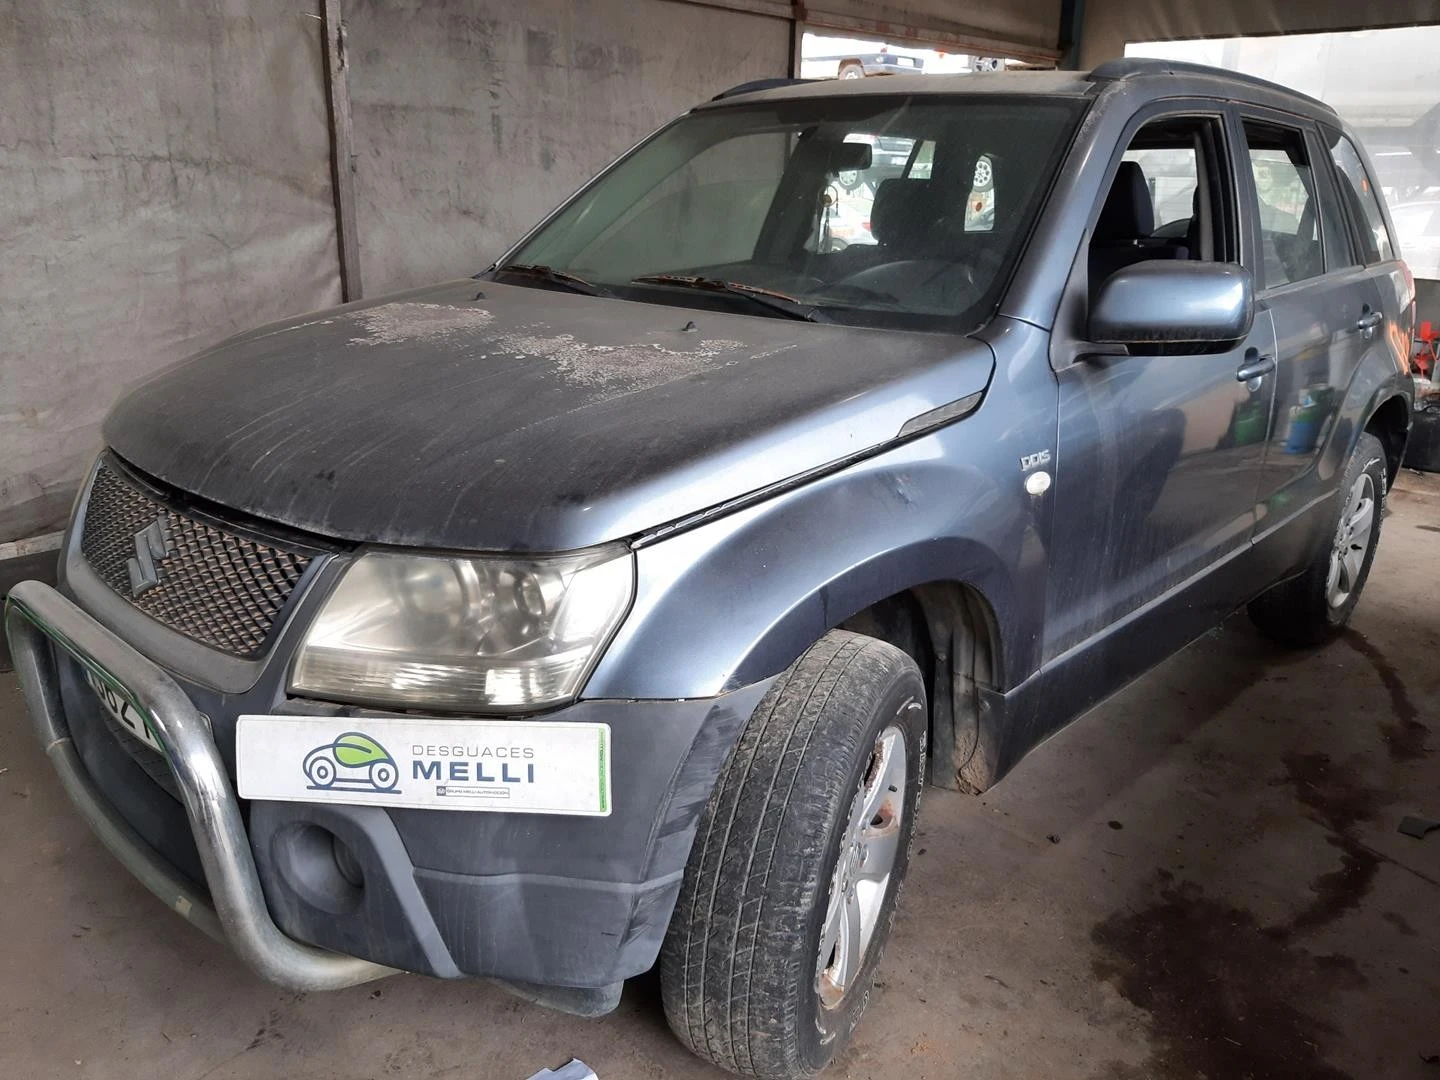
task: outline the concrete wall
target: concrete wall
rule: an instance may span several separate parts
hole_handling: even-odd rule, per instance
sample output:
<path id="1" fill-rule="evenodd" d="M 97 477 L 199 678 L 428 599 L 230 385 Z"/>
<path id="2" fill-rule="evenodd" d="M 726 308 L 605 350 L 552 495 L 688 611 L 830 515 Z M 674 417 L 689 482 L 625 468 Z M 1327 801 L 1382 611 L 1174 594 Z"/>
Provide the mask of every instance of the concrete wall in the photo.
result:
<path id="1" fill-rule="evenodd" d="M 160 367 L 246 326 L 338 301 L 338 280 L 318 23 L 289 0 L 148 1 L 143 4 L 99 4 L 78 0 L 0 0 L 0 291 L 0 542 L 42 531 L 65 517 L 78 476 L 99 444 L 98 424 L 118 394 Z"/>
<path id="2" fill-rule="evenodd" d="M 1081 66 L 1090 67 L 1124 54 L 1127 42 L 1376 28 L 1440 22 L 1440 0 L 1085 0 L 1082 34 Z"/>
<path id="3" fill-rule="evenodd" d="M 787 21 L 665 0 L 536 0 L 357 0 L 346 4 L 360 261 L 367 296 L 479 270 L 616 155 L 677 114 L 737 83 L 789 73 L 790 39 Z"/>

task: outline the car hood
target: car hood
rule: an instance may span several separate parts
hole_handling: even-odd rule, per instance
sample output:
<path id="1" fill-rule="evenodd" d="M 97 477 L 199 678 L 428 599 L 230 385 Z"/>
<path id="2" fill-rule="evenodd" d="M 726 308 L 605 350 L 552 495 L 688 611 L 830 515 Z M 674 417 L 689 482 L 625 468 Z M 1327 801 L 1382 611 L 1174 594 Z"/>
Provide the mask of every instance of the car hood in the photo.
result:
<path id="1" fill-rule="evenodd" d="M 630 536 L 895 440 L 907 420 L 985 388 L 994 365 L 989 346 L 965 337 L 866 329 L 679 308 L 466 279 L 268 326 L 229 340 L 148 380 L 119 403 L 103 426 L 107 443 L 130 464 L 178 489 L 260 518 L 341 540 L 468 550 L 523 551 L 567 550 Z"/>

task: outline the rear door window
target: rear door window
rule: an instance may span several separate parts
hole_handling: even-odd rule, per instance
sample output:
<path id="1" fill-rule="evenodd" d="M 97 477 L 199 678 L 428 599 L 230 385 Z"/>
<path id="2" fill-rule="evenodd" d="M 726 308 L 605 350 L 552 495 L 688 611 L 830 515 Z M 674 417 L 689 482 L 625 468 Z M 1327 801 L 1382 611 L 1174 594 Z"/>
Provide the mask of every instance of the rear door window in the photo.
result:
<path id="1" fill-rule="evenodd" d="M 873 245 L 877 243 L 870 231 L 871 211 L 880 183 L 894 177 L 926 181 L 932 177 L 936 144 L 933 140 L 917 140 L 896 136 L 879 136 L 868 133 L 854 133 L 845 138 L 846 142 L 868 144 L 871 148 L 871 166 L 863 170 L 843 170 L 836 175 L 833 189 L 826 197 L 827 213 L 818 249 L 832 252 L 856 245 Z M 995 227 L 996 201 L 995 164 L 991 155 L 982 153 L 976 161 L 973 179 L 964 212 L 963 231 L 969 233 L 991 232 Z"/>
<path id="2" fill-rule="evenodd" d="M 995 162 L 991 155 L 982 153 L 976 162 L 971 191 L 967 203 L 963 231 L 970 232 L 988 232 L 994 230 L 996 207 Z"/>
<path id="3" fill-rule="evenodd" d="M 825 198 L 826 209 L 818 251 L 836 252 L 851 246 L 872 246 L 878 243 L 870 231 L 871 210 L 880 184 L 891 178 L 928 176 L 934 149 L 933 141 L 921 141 L 917 151 L 916 140 L 898 135 L 854 132 L 845 136 L 844 142 L 869 145 L 871 155 L 869 168 L 839 171 Z"/>
<path id="4" fill-rule="evenodd" d="M 1323 166 L 1327 151 L 1312 128 L 1309 140 L 1313 160 L 1323 164 L 1314 170 L 1314 179 L 1319 203 L 1326 271 L 1330 272 L 1361 265 L 1353 232 L 1348 225 L 1334 171 Z"/>
<path id="5" fill-rule="evenodd" d="M 1348 138 L 1336 133 L 1331 148 L 1332 157 L 1339 173 L 1342 194 L 1360 231 L 1364 257 L 1367 265 L 1395 258 L 1394 246 L 1386 226 L 1376 189 L 1357 150 Z"/>
<path id="6" fill-rule="evenodd" d="M 1243 124 L 1253 182 L 1252 217 L 1258 224 L 1263 272 L 1263 288 L 1273 288 L 1315 277 L 1325 272 L 1315 180 L 1304 135 L 1299 129 L 1246 119 Z"/>

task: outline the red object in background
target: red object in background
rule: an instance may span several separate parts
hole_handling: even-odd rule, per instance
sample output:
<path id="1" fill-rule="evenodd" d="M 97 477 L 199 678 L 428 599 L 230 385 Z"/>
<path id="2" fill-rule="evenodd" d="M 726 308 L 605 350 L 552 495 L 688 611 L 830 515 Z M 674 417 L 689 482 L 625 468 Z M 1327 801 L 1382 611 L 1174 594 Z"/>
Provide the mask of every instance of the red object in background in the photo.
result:
<path id="1" fill-rule="evenodd" d="M 1440 330 L 1431 321 L 1427 320 L 1420 323 L 1416 341 L 1417 347 L 1413 357 L 1413 361 L 1420 374 L 1429 379 L 1433 379 L 1438 359 L 1440 359 Z"/>

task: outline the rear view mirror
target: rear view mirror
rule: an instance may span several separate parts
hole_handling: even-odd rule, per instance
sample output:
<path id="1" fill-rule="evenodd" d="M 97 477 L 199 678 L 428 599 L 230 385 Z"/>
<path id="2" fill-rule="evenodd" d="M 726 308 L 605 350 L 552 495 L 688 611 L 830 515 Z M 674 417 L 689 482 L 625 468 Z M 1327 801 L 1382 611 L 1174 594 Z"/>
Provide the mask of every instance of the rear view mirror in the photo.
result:
<path id="1" fill-rule="evenodd" d="M 853 171 L 864 171 L 872 166 L 872 147 L 866 143 L 843 142 L 836 145 L 830 155 L 829 172 L 834 173 Z"/>
<path id="2" fill-rule="evenodd" d="M 1138 262 L 1115 272 L 1101 285 L 1090 307 L 1088 339 L 1097 344 L 1126 345 L 1136 354 L 1157 353 L 1167 346 L 1189 346 L 1196 352 L 1225 352 L 1237 346 L 1249 334 L 1254 318 L 1253 281 L 1249 271 L 1235 264 L 1165 260 Z"/>

